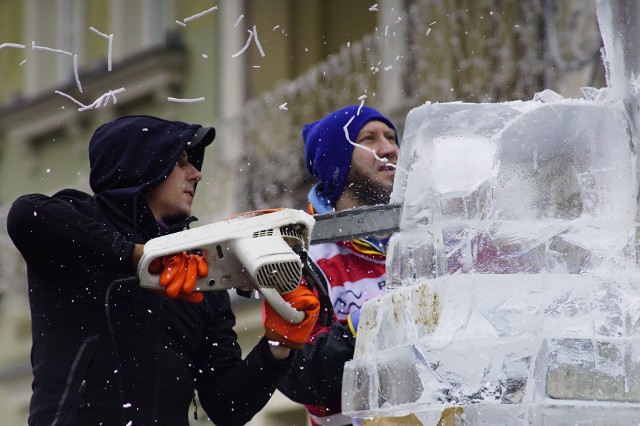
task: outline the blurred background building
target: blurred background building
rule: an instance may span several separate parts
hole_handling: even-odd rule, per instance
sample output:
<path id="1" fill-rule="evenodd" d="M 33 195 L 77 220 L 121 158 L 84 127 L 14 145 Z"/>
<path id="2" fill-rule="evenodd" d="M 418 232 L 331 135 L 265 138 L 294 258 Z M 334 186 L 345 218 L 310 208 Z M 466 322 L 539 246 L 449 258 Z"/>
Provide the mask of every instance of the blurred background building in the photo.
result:
<path id="1" fill-rule="evenodd" d="M 593 3 L 579 0 L 327 0 L 1 0 L 0 5 L 0 219 L 0 357 L 0 426 L 26 425 L 31 377 L 29 354 L 31 340 L 25 269 L 21 258 L 6 234 L 5 214 L 14 198 L 28 192 L 52 193 L 67 186 L 89 191 L 87 146 L 92 133 L 101 124 L 124 114 L 147 114 L 215 126 L 219 132 L 207 155 L 193 211 L 202 224 L 221 220 L 242 211 L 278 207 L 303 208 L 311 182 L 303 167 L 301 127 L 340 106 L 364 102 L 393 118 L 401 133 L 408 110 L 425 102 L 497 102 L 531 98 L 540 90 L 551 89 L 566 97 L 581 97 L 580 86 L 603 87 L 606 79 L 600 56 L 601 41 Z M 250 424 L 254 425 L 306 425 L 305 410 L 277 393 L 267 407 Z M 259 301 L 233 298 L 241 346 L 249 350 L 262 334 Z M 207 424 L 203 413 L 192 424 Z"/>

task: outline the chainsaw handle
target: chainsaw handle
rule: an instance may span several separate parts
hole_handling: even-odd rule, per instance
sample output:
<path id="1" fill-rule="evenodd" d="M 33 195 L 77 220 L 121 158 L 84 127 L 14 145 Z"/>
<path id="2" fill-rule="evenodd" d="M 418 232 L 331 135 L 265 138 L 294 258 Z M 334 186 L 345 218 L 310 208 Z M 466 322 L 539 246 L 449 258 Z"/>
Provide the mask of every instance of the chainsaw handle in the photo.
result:
<path id="1" fill-rule="evenodd" d="M 257 287 L 257 290 L 281 317 L 293 324 L 299 324 L 304 320 L 305 316 L 304 312 L 297 310 L 284 300 L 275 288 Z"/>

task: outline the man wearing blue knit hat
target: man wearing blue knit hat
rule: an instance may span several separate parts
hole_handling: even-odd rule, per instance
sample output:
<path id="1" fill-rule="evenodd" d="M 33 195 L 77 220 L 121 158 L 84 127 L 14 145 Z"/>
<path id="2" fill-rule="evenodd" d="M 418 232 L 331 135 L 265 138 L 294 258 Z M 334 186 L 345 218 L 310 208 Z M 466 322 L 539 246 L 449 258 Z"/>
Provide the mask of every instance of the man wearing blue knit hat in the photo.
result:
<path id="1" fill-rule="evenodd" d="M 315 330 L 307 345 L 295 355 L 292 370 L 278 385 L 278 389 L 292 400 L 306 405 L 313 425 L 327 424 L 336 425 L 351 424 L 351 419 L 341 414 L 341 394 L 344 363 L 353 357 L 360 308 L 365 301 L 384 293 L 386 275 L 385 266 L 388 235 L 347 241 L 312 245 L 310 255 L 326 276 L 336 318 L 333 326 Z M 362 105 L 352 105 L 335 111 L 319 120 L 304 126 L 302 134 L 305 148 L 305 167 L 318 181 L 311 189 L 308 196 L 308 211 L 313 214 L 388 203 L 392 189 L 399 149 L 396 127 L 389 119 L 373 108 Z"/>
<path id="2" fill-rule="evenodd" d="M 305 125 L 302 131 L 305 149 L 305 164 L 308 171 L 319 180 L 309 193 L 309 200 L 318 213 L 387 202 L 392 188 L 398 151 L 395 127 L 391 121 L 373 108 L 365 106 L 352 105 L 333 112 L 318 121 Z"/>

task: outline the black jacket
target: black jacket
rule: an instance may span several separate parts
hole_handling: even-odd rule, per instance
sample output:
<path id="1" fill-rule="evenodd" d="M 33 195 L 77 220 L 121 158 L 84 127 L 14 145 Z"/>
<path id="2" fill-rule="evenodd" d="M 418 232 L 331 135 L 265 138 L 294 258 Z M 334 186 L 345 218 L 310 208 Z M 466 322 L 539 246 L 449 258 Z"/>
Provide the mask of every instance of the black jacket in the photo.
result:
<path id="1" fill-rule="evenodd" d="M 305 344 L 301 350 L 296 351 L 289 372 L 278 382 L 278 389 L 291 400 L 306 405 L 319 405 L 339 409 L 341 404 L 342 382 L 345 363 L 353 358 L 355 346 L 355 339 L 347 325 L 336 321 L 332 326 L 316 335 L 313 342 Z M 341 411 L 335 411 L 333 414 Z"/>
<path id="2" fill-rule="evenodd" d="M 203 408 L 216 425 L 245 424 L 265 405 L 274 391 L 276 382 L 289 363 L 274 360 L 264 339 L 243 361 L 233 328 L 235 322 L 227 292 L 209 292 L 201 305 L 167 299 L 143 289 L 132 281 L 117 281 L 133 275 L 130 252 L 133 225 L 119 211 L 113 210 L 104 202 L 77 191 L 67 190 L 50 197 L 35 195 L 21 197 L 13 204 L 8 217 L 8 231 L 27 262 L 33 338 L 32 361 L 34 378 L 29 425 L 125 425 L 130 421 L 135 425 L 188 425 L 187 413 L 196 388 Z M 138 243 L 158 233 L 141 217 L 138 223 Z M 143 216 L 151 213 L 141 208 Z"/>
<path id="3" fill-rule="evenodd" d="M 142 243 L 159 235 L 160 229 L 143 197 L 136 194 L 115 197 L 89 194 L 74 190 L 64 190 L 51 197 L 37 194 L 22 196 L 14 202 L 8 216 L 7 225 L 10 237 L 27 262 L 33 340 L 31 358 L 34 378 L 29 420 L 29 425 L 104 425 L 187 425 L 189 408 L 196 390 L 201 404 L 215 425 L 245 424 L 265 405 L 274 391 L 279 378 L 289 366 L 289 360 L 277 361 L 272 355 L 264 338 L 243 360 L 233 327 L 235 322 L 227 292 L 208 292 L 200 305 L 173 300 L 141 288 L 131 277 L 135 275 L 132 259 L 134 243 Z M 175 229 L 181 229 L 193 219 L 188 217 L 183 223 L 176 224 Z"/>

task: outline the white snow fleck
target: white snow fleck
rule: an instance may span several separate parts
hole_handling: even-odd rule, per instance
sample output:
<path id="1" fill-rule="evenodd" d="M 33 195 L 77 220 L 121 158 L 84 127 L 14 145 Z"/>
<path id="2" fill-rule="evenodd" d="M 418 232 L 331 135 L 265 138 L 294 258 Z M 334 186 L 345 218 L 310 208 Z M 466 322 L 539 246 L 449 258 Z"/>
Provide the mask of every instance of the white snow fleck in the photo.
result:
<path id="1" fill-rule="evenodd" d="M 73 58 L 74 74 L 76 82 L 78 88 L 80 93 L 83 93 L 82 86 L 79 79 L 78 68 L 78 63 L 77 54 L 74 54 Z"/>
<path id="2" fill-rule="evenodd" d="M 23 49 L 27 46 L 21 44 L 11 43 L 2 43 L 4 44 L 0 44 L 0 49 L 5 48 L 19 48 Z"/>
<path id="3" fill-rule="evenodd" d="M 70 56 L 74 55 L 70 52 L 58 49 L 55 49 L 42 46 L 39 46 L 35 44 L 35 40 L 32 43 L 32 50 L 42 50 L 55 53 L 59 53 Z"/>
<path id="4" fill-rule="evenodd" d="M 84 111 L 89 109 L 98 108 L 102 106 L 107 106 L 109 99 L 113 99 L 114 105 L 117 101 L 115 95 L 124 91 L 125 91 L 124 87 L 116 90 L 111 90 L 101 96 L 95 101 L 90 105 L 87 106 L 76 100 L 73 97 L 57 90 L 53 92 L 68 98 L 81 107 L 77 111 Z"/>
<path id="5" fill-rule="evenodd" d="M 186 103 L 192 103 L 201 102 L 205 101 L 205 97 L 193 98 L 189 99 L 181 98 L 167 97 L 167 100 L 171 102 Z"/>
<path id="6" fill-rule="evenodd" d="M 253 30 L 255 41 L 261 55 L 263 58 L 265 55 L 265 54 L 260 43 L 258 39 L 257 30 L 256 26 L 254 24 Z"/>
<path id="7" fill-rule="evenodd" d="M 241 50 L 236 53 L 232 55 L 232 58 L 238 57 L 240 55 L 247 49 L 251 41 L 255 38 L 255 41 L 258 48 L 262 57 L 266 56 L 265 55 L 261 45 L 257 37 L 257 29 L 255 25 L 254 25 L 252 30 L 246 30 L 249 32 L 249 36 L 245 45 Z"/>
<path id="8" fill-rule="evenodd" d="M 108 34 L 108 35 L 99 31 L 93 27 L 89 27 L 91 31 L 92 31 L 98 35 L 108 40 L 108 71 L 112 71 L 112 55 L 113 39 L 114 35 L 112 34 Z"/>
<path id="9" fill-rule="evenodd" d="M 175 21 L 180 24 L 186 26 L 186 23 L 197 18 L 204 16 L 218 9 L 217 5 L 206 10 L 186 18 L 181 22 L 179 21 Z"/>
<path id="10" fill-rule="evenodd" d="M 125 91 L 125 88 L 120 88 L 116 90 L 111 90 L 101 96 L 95 101 L 90 105 L 79 109 L 79 111 L 83 111 L 89 109 L 98 108 L 102 106 L 108 106 L 109 99 L 113 99 L 114 104 L 118 102 L 115 96 L 117 94 Z"/>

